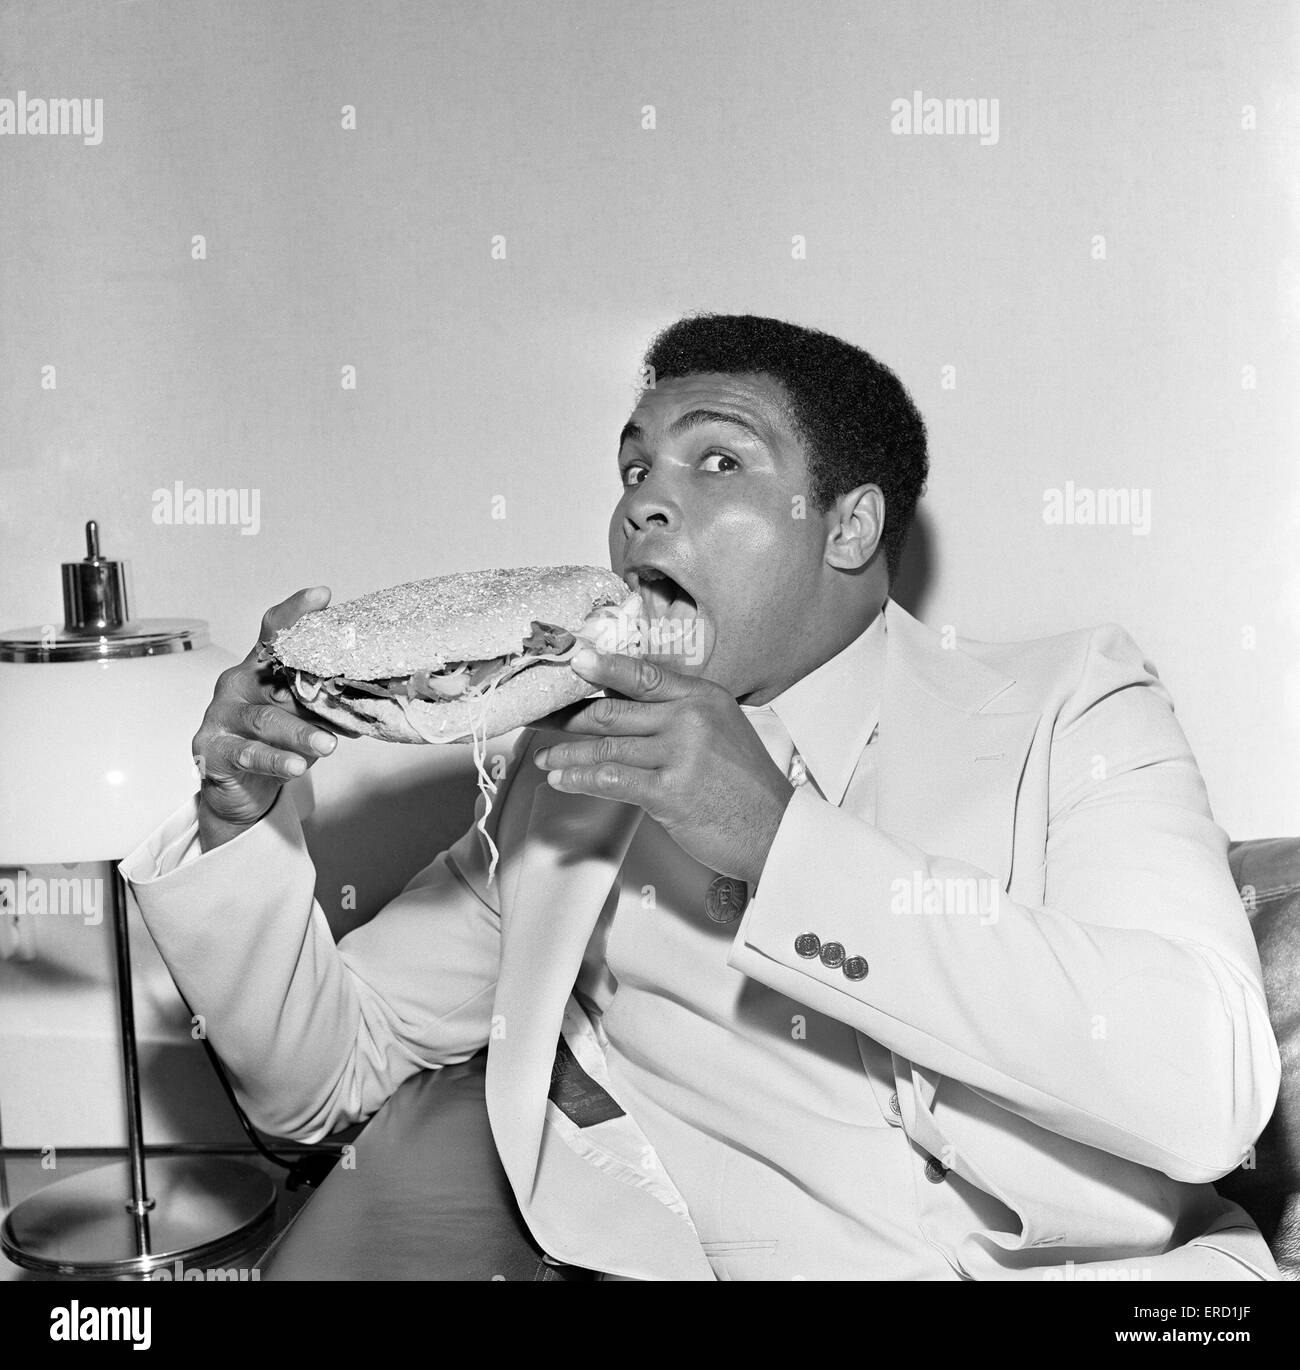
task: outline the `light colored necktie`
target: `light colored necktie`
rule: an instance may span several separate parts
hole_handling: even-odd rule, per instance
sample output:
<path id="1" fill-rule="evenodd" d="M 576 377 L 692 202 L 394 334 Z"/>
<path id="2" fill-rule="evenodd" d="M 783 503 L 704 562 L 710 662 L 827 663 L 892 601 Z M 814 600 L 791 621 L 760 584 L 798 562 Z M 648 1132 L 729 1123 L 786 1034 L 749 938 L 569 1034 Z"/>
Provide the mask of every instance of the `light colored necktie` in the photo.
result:
<path id="1" fill-rule="evenodd" d="M 806 778 L 803 762 L 795 750 L 792 738 L 782 722 L 769 705 L 752 708 L 742 706 L 742 710 L 760 738 L 774 763 L 793 785 L 801 785 Z"/>

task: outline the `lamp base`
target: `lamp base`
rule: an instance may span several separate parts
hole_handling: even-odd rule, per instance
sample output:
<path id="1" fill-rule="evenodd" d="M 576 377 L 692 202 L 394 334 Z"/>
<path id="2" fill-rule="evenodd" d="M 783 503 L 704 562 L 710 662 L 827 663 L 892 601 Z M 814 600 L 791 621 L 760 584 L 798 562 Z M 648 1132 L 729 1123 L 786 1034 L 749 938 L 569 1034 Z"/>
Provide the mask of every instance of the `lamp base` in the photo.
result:
<path id="1" fill-rule="evenodd" d="M 12 1209 L 0 1230 L 0 1249 L 10 1260 L 29 1270 L 101 1278 L 152 1272 L 173 1264 L 237 1254 L 272 1217 L 276 1196 L 275 1182 L 260 1170 L 240 1162 L 208 1157 L 149 1157 L 147 1190 L 154 1203 L 147 1217 L 148 1231 L 147 1254 L 142 1254 L 137 1221 L 128 1208 L 132 1198 L 131 1166 L 126 1162 L 99 1167 L 52 1184 Z"/>

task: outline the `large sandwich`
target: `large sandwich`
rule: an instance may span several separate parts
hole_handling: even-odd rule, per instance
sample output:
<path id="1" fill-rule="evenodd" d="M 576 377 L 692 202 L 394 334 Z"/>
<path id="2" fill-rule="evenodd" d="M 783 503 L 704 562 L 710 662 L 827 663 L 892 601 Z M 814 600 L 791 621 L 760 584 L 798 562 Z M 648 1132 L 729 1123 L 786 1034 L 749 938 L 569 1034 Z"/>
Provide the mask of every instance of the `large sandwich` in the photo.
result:
<path id="1" fill-rule="evenodd" d="M 441 576 L 376 591 L 307 615 L 262 645 L 262 658 L 276 666 L 302 705 L 345 732 L 405 743 L 475 743 L 475 755 L 483 742 L 596 692 L 566 664 L 585 640 L 606 651 L 638 652 L 641 600 L 614 572 L 596 567 L 567 565 L 479 571 Z"/>
<path id="2" fill-rule="evenodd" d="M 305 616 L 261 646 L 261 659 L 272 664 L 302 704 L 343 732 L 405 743 L 471 743 L 483 805 L 476 824 L 489 852 L 488 884 L 494 876 L 499 854 L 485 824 L 496 788 L 485 765 L 485 742 L 596 692 L 566 664 L 585 641 L 604 651 L 640 652 L 642 600 L 615 573 L 598 567 L 566 565 L 469 572 L 416 581 L 373 592 Z"/>

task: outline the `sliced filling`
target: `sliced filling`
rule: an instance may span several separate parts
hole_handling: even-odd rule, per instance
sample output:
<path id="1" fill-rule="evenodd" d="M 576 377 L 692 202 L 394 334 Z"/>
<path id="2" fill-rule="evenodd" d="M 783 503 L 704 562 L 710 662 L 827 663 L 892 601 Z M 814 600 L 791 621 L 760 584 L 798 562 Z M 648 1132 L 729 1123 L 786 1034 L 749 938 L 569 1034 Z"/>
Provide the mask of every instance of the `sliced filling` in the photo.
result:
<path id="1" fill-rule="evenodd" d="M 360 680 L 341 675 L 321 677 L 306 671 L 295 671 L 299 695 L 306 700 L 314 699 L 321 690 L 332 696 L 342 698 L 368 696 L 401 700 L 421 699 L 436 702 L 443 702 L 478 693 L 490 679 L 512 667 L 522 668 L 544 657 L 553 660 L 564 659 L 576 650 L 576 635 L 560 627 L 534 620 L 519 652 L 479 661 L 450 661 L 439 667 L 418 670 L 409 675 L 369 680 Z"/>
<path id="2" fill-rule="evenodd" d="M 292 669 L 295 691 L 305 703 L 315 699 L 322 691 L 330 697 L 349 701 L 367 696 L 392 699 L 401 704 L 418 699 L 438 703 L 477 698 L 520 671 L 545 662 L 563 662 L 574 656 L 582 639 L 606 650 L 635 651 L 639 635 L 635 621 L 640 609 L 640 598 L 632 593 L 622 604 L 599 606 L 575 632 L 534 619 L 518 651 L 483 660 L 450 661 L 405 675 L 364 681 L 341 674 L 326 678 L 307 671 Z"/>

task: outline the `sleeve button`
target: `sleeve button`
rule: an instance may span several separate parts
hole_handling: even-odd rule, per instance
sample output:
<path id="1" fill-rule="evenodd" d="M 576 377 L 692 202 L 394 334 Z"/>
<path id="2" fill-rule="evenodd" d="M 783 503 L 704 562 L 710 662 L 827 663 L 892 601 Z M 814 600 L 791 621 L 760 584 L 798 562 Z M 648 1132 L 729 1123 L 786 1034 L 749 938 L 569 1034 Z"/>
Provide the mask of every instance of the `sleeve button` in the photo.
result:
<path id="1" fill-rule="evenodd" d="M 809 959 L 817 957 L 821 950 L 821 942 L 817 935 L 810 933 L 805 933 L 795 939 L 794 947 L 797 954 L 802 958 Z"/>
<path id="2" fill-rule="evenodd" d="M 825 944 L 821 947 L 820 956 L 822 963 L 829 968 L 833 969 L 841 967 L 844 963 L 846 958 L 846 951 L 842 944 L 833 941 Z"/>
<path id="3" fill-rule="evenodd" d="M 852 981 L 859 981 L 867 977 L 869 969 L 868 962 L 860 956 L 852 956 L 843 963 L 842 969 L 845 976 Z"/>

